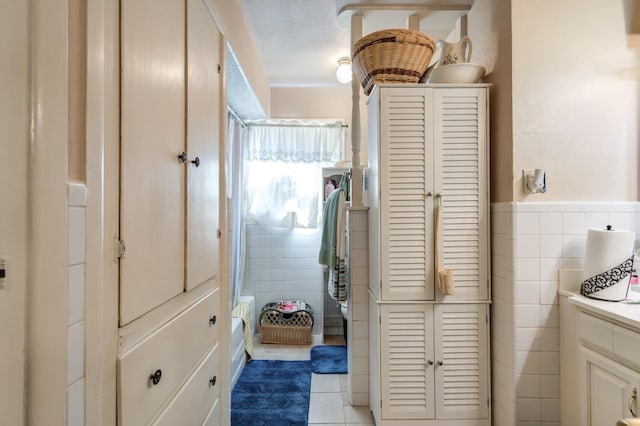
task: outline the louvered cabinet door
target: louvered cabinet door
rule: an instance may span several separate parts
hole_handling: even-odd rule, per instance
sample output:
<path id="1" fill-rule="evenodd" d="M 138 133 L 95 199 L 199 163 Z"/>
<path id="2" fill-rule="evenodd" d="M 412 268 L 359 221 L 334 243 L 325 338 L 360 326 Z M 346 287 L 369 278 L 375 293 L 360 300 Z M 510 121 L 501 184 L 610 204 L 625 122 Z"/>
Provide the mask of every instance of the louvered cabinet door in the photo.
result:
<path id="1" fill-rule="evenodd" d="M 489 400 L 488 357 L 488 330 L 487 304 L 440 304 L 435 306 L 434 319 L 435 375 L 436 419 L 483 419 L 488 417 Z"/>
<path id="2" fill-rule="evenodd" d="M 383 420 L 418 419 L 432 419 L 434 415 L 434 371 L 435 365 L 433 355 L 433 313 L 431 305 L 383 305 L 381 311 L 381 416 Z"/>
<path id="3" fill-rule="evenodd" d="M 441 253 L 442 267 L 453 271 L 455 290 L 453 296 L 446 296 L 447 300 L 483 300 L 488 298 L 488 265 L 489 243 L 488 234 L 487 147 L 487 88 L 468 88 L 463 87 L 435 89 L 433 100 L 433 125 L 435 152 L 434 170 L 435 174 L 435 192 L 441 194 L 443 203 Z"/>
<path id="4" fill-rule="evenodd" d="M 379 158 L 381 274 L 382 282 L 382 298 L 386 300 L 432 300 L 434 295 L 433 240 L 433 197 L 428 195 L 433 193 L 433 133 L 428 131 L 433 104 L 430 100 L 432 89 L 416 88 L 409 90 L 402 88 L 386 88 L 380 91 L 380 154 Z"/>

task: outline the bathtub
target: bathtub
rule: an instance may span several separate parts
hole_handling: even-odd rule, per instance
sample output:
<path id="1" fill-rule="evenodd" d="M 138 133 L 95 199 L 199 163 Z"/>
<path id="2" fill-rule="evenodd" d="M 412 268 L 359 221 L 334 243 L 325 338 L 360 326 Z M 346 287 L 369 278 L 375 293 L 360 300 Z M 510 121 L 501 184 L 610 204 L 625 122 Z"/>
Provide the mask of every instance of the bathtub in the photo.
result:
<path id="1" fill-rule="evenodd" d="M 231 367 L 231 379 L 232 389 L 239 377 L 246 363 L 246 357 L 242 320 L 234 317 L 231 322 L 231 345 L 232 350 Z M 255 321 L 255 302 L 253 296 L 241 296 L 238 301 L 245 301 L 249 302 L 252 319 L 253 324 Z"/>

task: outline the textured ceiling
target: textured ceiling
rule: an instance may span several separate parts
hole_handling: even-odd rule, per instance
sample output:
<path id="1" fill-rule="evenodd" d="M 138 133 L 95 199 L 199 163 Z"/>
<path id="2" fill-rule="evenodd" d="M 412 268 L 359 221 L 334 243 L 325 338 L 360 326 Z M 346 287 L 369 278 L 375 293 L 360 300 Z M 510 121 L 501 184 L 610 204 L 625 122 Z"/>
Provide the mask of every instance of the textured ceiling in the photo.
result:
<path id="1" fill-rule="evenodd" d="M 336 85 L 335 72 L 338 58 L 350 55 L 350 7 L 374 6 L 375 7 L 391 5 L 403 9 L 398 11 L 378 11 L 372 10 L 362 11 L 364 34 L 383 28 L 407 27 L 406 18 L 411 14 L 418 13 L 420 17 L 420 29 L 435 38 L 442 38 L 447 36 L 455 26 L 455 22 L 463 12 L 459 11 L 449 12 L 445 11 L 429 12 L 422 10 L 415 11 L 421 6 L 439 5 L 470 7 L 474 0 L 444 0 L 436 1 L 388 0 L 384 1 L 348 0 L 240 0 L 255 43 L 260 53 L 271 86 L 311 86 Z M 342 13 L 338 17 L 338 12 L 345 9 Z"/>
<path id="2" fill-rule="evenodd" d="M 406 28 L 408 16 L 417 15 L 420 19 L 420 29 L 435 39 L 447 37 L 455 27 L 458 19 L 472 4 L 474 0 L 269 0 L 239 0 L 271 86 L 290 87 L 333 86 L 340 85 L 335 76 L 338 58 L 350 55 L 350 31 L 351 15 L 357 13 L 363 15 L 363 34 L 386 28 Z M 241 117 L 247 119 L 265 118 L 266 114 L 250 87 L 233 53 L 229 49 L 227 65 L 227 92 L 229 106 Z M 450 8 L 463 10 L 437 10 L 440 5 Z"/>

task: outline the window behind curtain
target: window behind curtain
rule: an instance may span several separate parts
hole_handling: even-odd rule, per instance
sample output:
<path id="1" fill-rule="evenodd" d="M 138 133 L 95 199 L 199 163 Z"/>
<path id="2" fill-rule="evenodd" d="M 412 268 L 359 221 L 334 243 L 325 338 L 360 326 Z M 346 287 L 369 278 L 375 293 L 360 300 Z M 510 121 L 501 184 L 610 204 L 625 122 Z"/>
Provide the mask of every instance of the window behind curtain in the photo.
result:
<path id="1" fill-rule="evenodd" d="M 322 185 L 321 167 L 332 165 L 340 159 L 343 140 L 342 127 L 338 124 L 326 126 L 320 125 L 261 125 L 251 124 L 248 133 L 247 159 L 245 163 L 245 188 L 246 222 L 276 226 L 313 228 L 318 226 Z"/>

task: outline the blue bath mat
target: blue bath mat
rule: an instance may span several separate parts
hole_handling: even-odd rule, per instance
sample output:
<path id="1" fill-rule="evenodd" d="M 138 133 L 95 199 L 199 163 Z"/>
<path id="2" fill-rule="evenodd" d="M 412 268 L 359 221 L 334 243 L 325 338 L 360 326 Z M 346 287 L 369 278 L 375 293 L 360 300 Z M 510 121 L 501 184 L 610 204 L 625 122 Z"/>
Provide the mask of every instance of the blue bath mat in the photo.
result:
<path id="1" fill-rule="evenodd" d="M 311 376 L 310 361 L 303 361 L 253 360 L 245 366 L 231 394 L 231 426 L 271 426 L 275 425 L 290 426 L 307 426 L 310 396 Z"/>
<path id="2" fill-rule="evenodd" d="M 311 372 L 318 374 L 347 374 L 347 350 L 346 346 L 316 346 L 311 349 L 310 359 L 311 357 Z"/>

